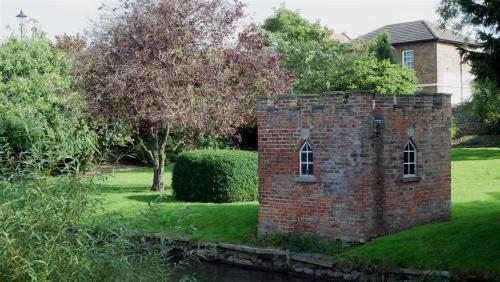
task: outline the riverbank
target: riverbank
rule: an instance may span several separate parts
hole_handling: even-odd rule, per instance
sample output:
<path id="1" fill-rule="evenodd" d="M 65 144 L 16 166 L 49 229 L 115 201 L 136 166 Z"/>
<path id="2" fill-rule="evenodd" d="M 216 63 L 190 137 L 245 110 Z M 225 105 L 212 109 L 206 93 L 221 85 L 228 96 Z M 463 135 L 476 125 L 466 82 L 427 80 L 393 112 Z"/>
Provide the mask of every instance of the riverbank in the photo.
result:
<path id="1" fill-rule="evenodd" d="M 299 242 L 287 240 L 269 240 L 266 245 L 298 252 L 314 251 L 326 253 L 338 261 L 354 261 L 368 267 L 391 269 L 403 268 L 448 270 L 454 273 L 471 274 L 481 277 L 500 277 L 500 224 L 500 148 L 461 148 L 452 150 L 452 221 L 415 227 L 406 231 L 381 237 L 357 247 L 342 249 L 335 246 L 318 248 L 319 241 L 311 240 Z M 258 202 L 250 202 L 226 204 L 190 203 L 179 201 L 172 197 L 170 186 L 170 169 L 165 176 L 166 192 L 161 194 L 148 191 L 153 175 L 148 167 L 110 174 L 94 194 L 104 201 L 109 211 L 119 213 L 121 221 L 140 231 L 172 236 L 180 235 L 195 240 L 241 244 L 245 242 L 259 243 L 255 237 L 257 222 Z"/>
<path id="2" fill-rule="evenodd" d="M 288 249 L 266 248 L 244 245 L 221 243 L 205 243 L 184 238 L 168 240 L 171 254 L 179 257 L 190 256 L 194 253 L 199 253 L 203 261 L 215 263 L 227 264 L 249 269 L 279 273 L 286 273 L 298 277 L 319 281 L 479 281 L 494 281 L 494 277 L 455 273 L 444 271 L 425 269 L 395 268 L 382 268 L 375 266 L 367 266 L 361 263 L 355 263 L 351 261 L 338 261 L 330 256 L 314 253 L 306 253 L 292 252 Z M 143 238 L 150 243 L 159 242 L 164 242 L 166 238 L 156 235 L 144 235 Z"/>

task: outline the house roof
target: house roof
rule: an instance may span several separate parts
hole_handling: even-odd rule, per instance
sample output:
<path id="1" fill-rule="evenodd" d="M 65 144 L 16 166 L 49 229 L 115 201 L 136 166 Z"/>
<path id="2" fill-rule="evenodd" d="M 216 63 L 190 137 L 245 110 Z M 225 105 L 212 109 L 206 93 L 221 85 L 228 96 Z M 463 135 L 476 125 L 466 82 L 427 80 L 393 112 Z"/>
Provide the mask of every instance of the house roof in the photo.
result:
<path id="1" fill-rule="evenodd" d="M 379 28 L 357 38 L 367 41 L 370 41 L 376 38 L 380 33 L 385 32 L 389 33 L 391 42 L 394 45 L 401 45 L 407 43 L 412 43 L 430 41 L 440 41 L 455 44 L 467 44 L 475 46 L 478 44 L 475 41 L 468 39 L 462 35 L 441 28 L 437 25 L 428 21 L 420 20 L 421 21 L 416 21 L 393 24 L 384 26 Z"/>
<path id="2" fill-rule="evenodd" d="M 343 32 L 339 34 L 332 32 L 331 37 L 332 39 L 337 40 L 343 43 L 346 43 L 351 41 L 352 39 L 344 32 Z"/>

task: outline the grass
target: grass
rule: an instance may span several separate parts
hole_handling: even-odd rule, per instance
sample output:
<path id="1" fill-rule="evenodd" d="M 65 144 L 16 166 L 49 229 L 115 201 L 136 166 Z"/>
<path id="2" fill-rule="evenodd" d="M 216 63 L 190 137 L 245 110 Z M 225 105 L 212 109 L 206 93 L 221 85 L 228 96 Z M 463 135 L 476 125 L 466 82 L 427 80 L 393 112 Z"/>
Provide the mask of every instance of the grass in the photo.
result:
<path id="1" fill-rule="evenodd" d="M 253 237 L 256 231 L 258 202 L 226 203 L 222 204 L 200 203 L 190 203 L 179 201 L 173 198 L 170 186 L 171 180 L 172 166 L 167 166 L 165 176 L 165 193 L 149 192 L 152 181 L 152 170 L 148 168 L 135 169 L 131 171 L 113 173 L 101 184 L 97 194 L 105 203 L 109 211 L 120 212 L 121 216 L 133 227 L 143 231 L 171 235 L 189 236 L 195 239 L 202 239 L 208 241 L 231 242 L 239 242 Z"/>
<path id="2" fill-rule="evenodd" d="M 461 272 L 480 272 L 500 275 L 500 148 L 461 148 L 452 150 L 452 220 L 448 222 L 419 226 L 406 231 L 376 239 L 361 246 L 349 249 L 337 255 L 338 259 L 356 260 L 368 264 L 403 267 L 440 269 Z M 159 232 L 169 235 L 178 234 L 209 241 L 242 242 L 254 239 L 257 222 L 258 202 L 250 202 L 225 204 L 189 203 L 177 201 L 171 195 L 170 183 L 172 167 L 168 167 L 165 177 L 166 192 L 160 195 L 149 191 L 149 186 L 152 181 L 151 169 L 138 169 L 127 172 L 113 173 L 102 185 L 98 191 L 98 196 L 104 200 L 111 211 L 121 211 L 123 218 L 136 228 L 149 232 Z"/>
<path id="3" fill-rule="evenodd" d="M 338 256 L 342 259 L 353 259 L 367 263 L 389 266 L 439 269 L 465 273 L 472 272 L 482 272 L 500 276 L 500 150 L 496 148 L 478 148 L 476 149 L 453 149 L 452 154 L 452 220 L 448 222 L 432 224 L 416 227 L 406 231 L 376 239 L 361 246 L 353 248 Z"/>

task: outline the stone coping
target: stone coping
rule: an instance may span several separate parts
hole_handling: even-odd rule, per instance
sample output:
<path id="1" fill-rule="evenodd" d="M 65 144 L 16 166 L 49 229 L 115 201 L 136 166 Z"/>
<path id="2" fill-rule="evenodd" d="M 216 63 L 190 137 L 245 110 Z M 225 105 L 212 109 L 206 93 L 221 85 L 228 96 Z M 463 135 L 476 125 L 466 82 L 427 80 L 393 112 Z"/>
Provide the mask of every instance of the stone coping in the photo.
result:
<path id="1" fill-rule="evenodd" d="M 193 250 L 209 250 L 208 254 L 201 259 L 216 262 L 230 264 L 243 267 L 270 271 L 287 272 L 293 275 L 314 279 L 316 281 L 431 281 L 436 278 L 440 281 L 465 281 L 471 277 L 461 277 L 447 271 L 414 269 L 410 268 L 398 268 L 386 269 L 375 266 L 367 267 L 351 262 L 338 263 L 330 256 L 317 253 L 305 253 L 269 247 L 261 247 L 241 244 L 219 243 L 201 242 L 182 237 L 174 238 L 167 238 L 157 234 L 146 234 L 142 236 L 148 242 L 167 241 L 167 246 L 172 250 L 180 250 L 183 255 L 192 254 Z"/>
<path id="2" fill-rule="evenodd" d="M 432 93 L 420 92 L 412 94 L 389 94 L 375 93 L 367 91 L 326 91 L 328 92 L 316 93 L 304 93 L 295 95 L 293 94 L 282 94 L 274 96 L 258 96 L 256 100 L 279 99 L 287 99 L 291 97 L 297 98 L 316 97 L 342 95 L 370 95 L 374 97 L 392 97 L 397 96 L 395 97 L 428 96 L 452 96 L 452 93 Z"/>

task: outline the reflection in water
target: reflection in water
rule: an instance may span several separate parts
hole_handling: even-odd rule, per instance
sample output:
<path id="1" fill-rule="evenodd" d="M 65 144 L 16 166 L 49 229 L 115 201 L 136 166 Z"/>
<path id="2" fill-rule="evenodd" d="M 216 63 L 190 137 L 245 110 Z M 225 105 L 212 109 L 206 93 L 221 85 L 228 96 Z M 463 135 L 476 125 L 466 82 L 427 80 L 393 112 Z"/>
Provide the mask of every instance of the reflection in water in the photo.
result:
<path id="1" fill-rule="evenodd" d="M 179 270 L 171 276 L 171 281 L 179 281 L 183 279 L 188 279 L 193 276 L 197 282 L 311 282 L 313 280 L 296 277 L 285 273 L 271 272 L 251 269 L 224 264 L 205 262 L 200 263 L 194 263 L 190 266 L 186 266 Z"/>

